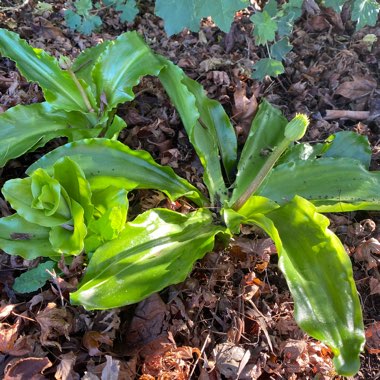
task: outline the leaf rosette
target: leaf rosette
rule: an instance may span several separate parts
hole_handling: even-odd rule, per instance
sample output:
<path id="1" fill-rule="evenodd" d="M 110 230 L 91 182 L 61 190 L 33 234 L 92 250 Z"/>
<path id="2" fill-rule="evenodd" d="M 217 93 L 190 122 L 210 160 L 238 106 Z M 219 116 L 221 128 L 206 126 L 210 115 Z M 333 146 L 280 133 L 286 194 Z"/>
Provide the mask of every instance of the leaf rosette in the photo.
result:
<path id="1" fill-rule="evenodd" d="M 58 253 L 74 255 L 79 254 L 84 248 L 83 240 L 86 235 L 87 231 L 85 220 L 85 213 L 89 217 L 91 212 L 90 207 L 90 203 L 91 191 L 83 173 L 76 163 L 68 158 L 64 158 L 54 165 L 54 174 L 50 175 L 43 169 L 39 169 L 32 173 L 30 177 L 22 179 L 13 179 L 6 182 L 2 191 L 4 196 L 21 218 L 30 223 L 49 228 L 49 241 L 53 250 Z M 60 174 L 64 171 L 70 172 L 74 170 L 79 176 L 71 180 L 75 186 L 65 187 L 65 184 L 59 181 Z M 78 198 L 75 193 L 84 195 L 87 192 L 87 202 L 78 203 Z M 80 190 L 81 186 L 86 188 Z"/>

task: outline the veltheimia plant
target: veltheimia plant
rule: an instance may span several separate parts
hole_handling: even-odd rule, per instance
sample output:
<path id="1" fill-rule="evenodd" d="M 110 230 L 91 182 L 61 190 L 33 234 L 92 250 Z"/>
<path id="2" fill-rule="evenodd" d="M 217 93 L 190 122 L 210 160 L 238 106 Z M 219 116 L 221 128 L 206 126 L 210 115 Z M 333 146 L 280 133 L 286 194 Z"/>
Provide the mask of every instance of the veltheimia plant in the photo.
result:
<path id="1" fill-rule="evenodd" d="M 123 33 L 115 42 L 106 41 L 92 48 L 86 49 L 72 62 L 66 57 L 62 57 L 58 60 L 41 49 L 34 48 L 15 33 L 0 28 L 0 55 L 7 57 L 14 61 L 21 74 L 29 81 L 38 83 L 42 90 L 45 98 L 45 102 L 28 105 L 16 105 L 0 115 L 0 167 L 4 166 L 10 159 L 16 158 L 27 152 L 34 151 L 56 137 L 67 137 L 69 141 L 99 136 L 115 138 L 126 125 L 125 121 L 116 114 L 118 105 L 134 99 L 133 87 L 139 83 L 141 77 L 147 75 L 157 75 L 163 66 L 135 32 Z"/>
<path id="2" fill-rule="evenodd" d="M 28 168 L 26 178 L 5 182 L 3 194 L 17 213 L 0 220 L 0 248 L 9 253 L 31 258 L 42 255 L 56 260 L 62 254 L 69 257 L 83 251 L 87 254 L 88 264 L 85 274 L 76 291 L 71 294 L 71 302 L 92 309 L 105 309 L 136 303 L 153 293 L 184 280 L 195 262 L 213 249 L 215 239 L 219 234 L 225 239 L 239 233 L 241 224 L 260 226 L 275 242 L 279 257 L 279 265 L 286 279 L 295 303 L 295 320 L 305 332 L 327 344 L 334 354 L 335 368 L 340 375 L 352 375 L 360 369 L 359 354 L 364 344 L 364 331 L 360 304 L 353 278 L 351 263 L 339 238 L 328 229 L 329 221 L 322 213 L 380 209 L 380 173 L 368 171 L 371 153 L 367 138 L 350 132 L 339 132 L 322 143 L 313 145 L 296 142 L 304 135 L 309 120 L 302 114 L 288 122 L 279 110 L 262 101 L 239 159 L 237 155 L 237 140 L 232 126 L 222 107 L 217 101 L 207 98 L 201 85 L 187 77 L 182 70 L 166 59 L 153 53 L 146 47 L 158 66 L 158 77 L 180 115 L 190 140 L 204 168 L 204 182 L 208 190 L 207 197 L 171 169 L 157 164 L 147 152 L 133 150 L 117 141 L 106 138 L 91 138 L 69 143 L 50 152 Z M 128 209 L 127 193 L 136 189 L 154 189 L 164 192 L 172 201 L 184 196 L 192 202 L 193 210 L 186 215 L 163 208 L 150 209 L 129 221 L 124 219 Z M 120 37 L 106 47 L 111 57 L 121 40 L 126 43 L 127 37 Z M 104 77 L 94 88 L 115 88 Z M 120 96 L 120 92 L 107 92 L 107 99 Z M 120 77 L 120 89 L 124 80 Z"/>

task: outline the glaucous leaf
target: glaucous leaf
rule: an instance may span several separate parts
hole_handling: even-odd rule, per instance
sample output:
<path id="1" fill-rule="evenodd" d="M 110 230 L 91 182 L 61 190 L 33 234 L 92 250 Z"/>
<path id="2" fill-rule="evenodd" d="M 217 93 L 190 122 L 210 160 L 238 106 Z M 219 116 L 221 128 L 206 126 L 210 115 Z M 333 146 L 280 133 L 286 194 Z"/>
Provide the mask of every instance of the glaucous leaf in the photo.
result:
<path id="1" fill-rule="evenodd" d="M 365 337 L 360 303 L 353 276 L 351 262 L 342 244 L 337 236 L 328 229 L 329 221 L 325 216 L 317 213 L 315 206 L 303 198 L 296 196 L 292 201 L 281 207 L 265 215 L 273 222 L 275 228 L 266 231 L 275 242 L 279 256 L 279 266 L 284 274 L 295 303 L 295 309 L 294 316 L 300 327 L 310 335 L 328 345 L 334 354 L 333 362 L 337 371 L 340 375 L 350 376 L 356 374 L 360 366 L 359 354 L 364 347 Z"/>
<path id="2" fill-rule="evenodd" d="M 323 157 L 348 158 L 354 159 L 360 161 L 364 167 L 368 169 L 371 159 L 372 153 L 368 139 L 366 137 L 351 131 L 342 131 L 328 137 L 325 142 L 312 145 L 309 143 L 301 143 L 293 146 L 282 156 L 278 163 L 283 163 L 292 161 L 312 159 Z"/>
<path id="3" fill-rule="evenodd" d="M 87 229 L 85 224 L 83 207 L 79 203 L 72 199 L 70 199 L 71 220 L 67 223 L 65 223 L 52 227 L 49 234 L 49 240 L 52 246 L 55 251 L 62 254 L 77 255 L 81 253 L 84 247 L 84 239 L 87 233 Z"/>
<path id="4" fill-rule="evenodd" d="M 89 183 L 79 165 L 74 161 L 68 157 L 63 157 L 54 164 L 54 172 L 53 176 L 66 191 L 67 194 L 70 199 L 75 201 L 84 209 L 84 216 L 87 221 L 91 219 L 94 207 L 91 200 L 92 195 Z"/>
<path id="5" fill-rule="evenodd" d="M 0 249 L 11 255 L 18 255 L 28 260 L 32 260 L 39 257 L 48 257 L 56 260 L 60 260 L 60 254 L 54 251 L 49 241 L 49 228 L 40 226 L 36 224 L 27 222 L 27 221 L 16 214 L 6 217 L 0 218 Z"/>
<path id="6" fill-rule="evenodd" d="M 6 181 L 2 189 L 2 192 L 5 198 L 21 217 L 31 223 L 35 223 L 42 226 L 51 227 L 65 223 L 71 219 L 70 208 L 70 202 L 64 190 L 60 185 L 58 181 L 49 176 L 43 169 L 37 169 L 31 177 L 20 179 L 13 179 Z"/>
<path id="7" fill-rule="evenodd" d="M 100 108 L 105 107 L 110 110 L 120 104 L 134 99 L 133 87 L 139 83 L 140 77 L 147 75 L 156 75 L 160 72 L 162 65 L 158 60 L 155 55 L 136 32 L 127 32 L 122 34 L 115 40 L 108 44 L 104 52 L 100 55 L 92 72 L 92 77 L 97 89 L 96 94 L 97 101 Z"/>
<path id="8" fill-rule="evenodd" d="M 237 152 L 237 139 L 232 125 L 228 116 L 219 102 L 207 97 L 204 88 L 197 82 L 184 75 L 182 81 L 190 92 L 194 95 L 196 102 L 196 106 L 200 114 L 199 123 L 205 128 L 209 128 L 214 138 L 217 142 L 220 154 L 227 177 L 231 180 L 232 174 L 236 166 Z"/>
<path id="9" fill-rule="evenodd" d="M 41 147 L 54 138 L 61 137 L 68 137 L 69 141 L 86 138 L 95 137 L 100 133 L 101 128 L 91 128 L 91 124 L 84 114 L 77 112 L 67 112 L 56 110 L 47 102 L 35 104 L 15 106 L 0 114 L 0 167 L 2 167 L 11 159 L 19 157 L 23 154 Z"/>
<path id="10" fill-rule="evenodd" d="M 0 29 L 0 54 L 16 62 L 16 66 L 20 71 L 22 75 L 30 81 L 37 82 L 43 90 L 46 100 L 56 108 L 63 109 L 67 111 L 79 111 L 87 113 L 88 109 L 77 85 L 68 72 L 61 69 L 56 59 L 45 52 L 41 49 L 34 48 L 16 34 L 5 29 Z"/>
<path id="11" fill-rule="evenodd" d="M 92 201 L 94 205 L 94 211 L 93 218 L 88 225 L 88 234 L 85 241 L 85 247 L 87 252 L 91 252 L 93 251 L 106 241 L 116 238 L 123 229 L 124 229 L 127 218 L 127 213 L 129 204 L 126 190 L 117 188 L 112 186 L 107 187 L 107 188 L 93 192 L 92 197 Z"/>
<path id="12" fill-rule="evenodd" d="M 218 141 L 216 132 L 212 125 L 204 125 L 199 122 L 200 118 L 204 117 L 204 121 L 208 121 L 215 122 L 208 113 L 206 104 L 197 108 L 197 102 L 202 104 L 202 98 L 198 96 L 198 100 L 186 85 L 186 76 L 182 70 L 163 57 L 159 57 L 165 64 L 158 77 L 180 115 L 190 141 L 194 147 L 204 169 L 204 181 L 209 191 L 210 197 L 212 204 L 222 202 L 227 196 L 227 190 L 224 181 L 220 163 Z M 233 160 L 231 155 L 230 161 Z M 196 86 L 193 87 L 197 91 Z M 199 114 L 203 111 L 203 115 Z"/>
<path id="13" fill-rule="evenodd" d="M 330 157 L 311 160 L 290 162 L 279 165 L 273 169 L 255 195 L 260 195 L 270 199 L 281 205 L 290 201 L 295 195 L 299 195 L 313 203 L 317 208 L 319 212 L 339 212 L 359 210 L 380 210 L 380 172 L 371 172 L 366 170 L 360 161 L 347 158 L 334 158 Z"/>
<path id="14" fill-rule="evenodd" d="M 162 191 L 172 200 L 185 196 L 193 201 L 198 205 L 204 205 L 207 201 L 203 195 L 194 187 L 190 183 L 176 175 L 172 169 L 168 167 L 164 167 L 155 163 L 154 159 L 146 151 L 136 151 L 129 148 L 120 142 L 106 139 L 87 139 L 64 145 L 47 154 L 28 168 L 27 173 L 28 175 L 40 167 L 45 168 L 49 171 L 57 160 L 62 157 L 70 157 L 78 164 L 83 171 L 93 190 L 103 189 L 111 185 L 119 188 L 123 188 L 127 190 L 138 189 L 156 189 Z"/>
<path id="15" fill-rule="evenodd" d="M 92 71 L 98 59 L 112 41 L 105 41 L 93 47 L 88 48 L 83 51 L 74 61 L 71 67 L 71 69 L 77 77 L 77 78 L 82 80 L 86 83 L 91 86 L 93 93 L 97 92 L 96 91 L 96 87 L 92 77 Z"/>
<path id="16" fill-rule="evenodd" d="M 270 153 L 284 138 L 284 133 L 285 127 L 288 123 L 285 117 L 283 117 L 281 111 L 264 100 L 260 105 L 257 113 L 252 123 L 248 137 L 242 151 L 240 159 L 238 163 L 237 173 L 235 182 L 232 186 L 233 190 L 230 202 L 231 205 L 241 197 L 248 188 L 267 160 Z"/>
<path id="17" fill-rule="evenodd" d="M 72 303 L 82 305 L 88 309 L 104 309 L 122 306 L 138 302 L 153 293 L 161 290 L 169 285 L 183 281 L 191 270 L 194 262 L 213 248 L 215 235 L 223 231 L 223 227 L 212 225 L 212 215 L 208 210 L 200 209 L 196 212 L 185 215 L 164 209 L 152 209 L 140 215 L 132 222 L 127 223 L 125 228 L 118 238 L 107 243 L 96 250 L 91 259 L 87 270 L 78 290 L 70 295 Z"/>

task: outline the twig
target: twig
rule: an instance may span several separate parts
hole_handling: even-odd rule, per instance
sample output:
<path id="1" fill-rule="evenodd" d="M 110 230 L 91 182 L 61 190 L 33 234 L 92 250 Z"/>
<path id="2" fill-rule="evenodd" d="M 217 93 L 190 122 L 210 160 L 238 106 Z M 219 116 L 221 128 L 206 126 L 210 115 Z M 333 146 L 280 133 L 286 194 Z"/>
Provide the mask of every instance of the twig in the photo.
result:
<path id="1" fill-rule="evenodd" d="M 325 120 L 342 119 L 363 120 L 364 120 L 368 119 L 370 115 L 370 111 L 362 111 L 342 110 L 326 110 L 326 114 L 323 119 Z"/>
<path id="2" fill-rule="evenodd" d="M 10 11 L 14 11 L 18 10 L 22 8 L 28 4 L 30 0 L 23 0 L 25 1 L 21 4 L 17 6 L 11 7 L 0 7 L 0 11 L 3 12 Z"/>

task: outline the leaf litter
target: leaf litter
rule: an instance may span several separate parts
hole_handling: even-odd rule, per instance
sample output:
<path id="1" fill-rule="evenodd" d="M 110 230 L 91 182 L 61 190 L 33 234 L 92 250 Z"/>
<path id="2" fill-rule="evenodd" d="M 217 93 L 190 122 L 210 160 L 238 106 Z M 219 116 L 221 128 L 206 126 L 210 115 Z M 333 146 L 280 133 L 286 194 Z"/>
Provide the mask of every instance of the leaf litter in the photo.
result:
<path id="1" fill-rule="evenodd" d="M 68 267 L 63 261 L 58 264 L 62 274 L 51 279 L 42 290 L 28 295 L 17 294 L 12 287 L 13 281 L 32 264 L 0 253 L 0 371 L 5 379 L 146 379 L 244 379 L 336 379 L 331 362 L 332 353 L 320 343 L 305 336 L 292 319 L 293 303 L 278 267 L 276 253 L 272 242 L 253 228 L 247 226 L 226 250 L 218 247 L 195 265 L 194 270 L 184 283 L 169 288 L 135 305 L 108 311 L 87 312 L 68 303 L 69 292 L 75 288 L 83 270 L 83 262 L 80 256 Z M 223 34 L 208 20 L 204 20 L 199 34 L 184 32 L 172 38 L 167 37 L 147 1 L 134 24 L 127 25 L 145 35 L 154 50 L 168 57 L 185 69 L 186 73 L 203 84 L 209 96 L 220 101 L 231 116 L 240 142 L 244 140 L 259 100 L 264 96 L 291 117 L 297 112 L 306 112 L 314 120 L 306 138 L 313 141 L 321 141 L 332 133 L 343 130 L 354 130 L 369 137 L 374 154 L 371 166 L 380 167 L 379 128 L 378 63 L 380 56 L 380 25 L 356 32 L 344 12 L 340 15 L 319 7 L 306 7 L 305 17 L 296 25 L 292 43 L 294 47 L 287 57 L 285 74 L 275 80 L 266 79 L 260 84 L 251 78 L 252 67 L 262 53 L 253 43 L 249 14 L 239 12 L 229 34 Z M 157 81 L 144 79 L 136 90 L 136 101 L 124 105 L 119 114 L 130 126 L 119 138 L 131 147 L 150 151 L 159 163 L 170 165 L 202 190 L 201 166 L 180 126 L 178 114 L 174 111 Z M 379 345 L 380 276 L 379 271 L 379 213 L 360 212 L 345 216 L 331 215 L 332 227 L 342 240 L 353 262 L 355 278 L 362 299 L 367 339 L 361 370 L 355 379 L 374 379 L 380 374 Z M 105 11 L 103 32 L 85 36 L 68 31 L 62 23 L 63 1 L 45 1 L 53 6 L 37 12 L 31 2 L 20 11 L 0 13 L 0 25 L 15 31 L 38 47 L 46 49 L 59 58 L 60 54 L 76 56 L 85 48 L 118 35 L 122 27 L 111 12 Z M 42 101 L 39 86 L 25 82 L 10 60 L 0 59 L 0 113 L 17 104 L 28 104 Z M 139 191 L 133 194 L 131 209 L 138 212 L 158 205 L 186 212 L 189 206 L 181 202 L 170 203 L 158 192 Z M 40 155 L 57 146 L 58 141 L 12 162 L 2 170 L 1 184 L 7 179 L 20 176 L 28 165 Z M 331 110 L 366 112 L 359 123 L 353 118 L 327 119 L 326 114 Z M 8 206 L 1 200 L 0 209 L 3 216 L 9 214 Z M 366 41 L 367 35 L 374 35 L 378 40 L 370 45 Z"/>

